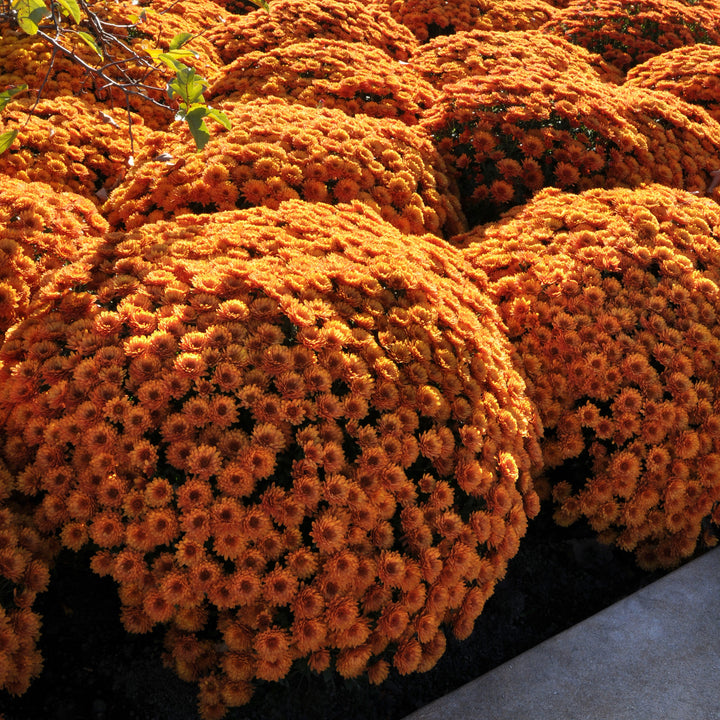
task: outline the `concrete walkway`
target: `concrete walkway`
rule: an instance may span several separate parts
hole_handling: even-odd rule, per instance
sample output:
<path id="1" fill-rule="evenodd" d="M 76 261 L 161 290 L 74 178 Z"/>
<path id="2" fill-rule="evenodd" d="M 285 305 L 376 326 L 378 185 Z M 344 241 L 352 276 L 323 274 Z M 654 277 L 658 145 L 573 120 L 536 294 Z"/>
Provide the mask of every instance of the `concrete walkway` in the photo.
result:
<path id="1" fill-rule="evenodd" d="M 410 715 L 404 720 L 720 720 L 720 551 L 718 547 L 678 569 L 647 587 Z"/>

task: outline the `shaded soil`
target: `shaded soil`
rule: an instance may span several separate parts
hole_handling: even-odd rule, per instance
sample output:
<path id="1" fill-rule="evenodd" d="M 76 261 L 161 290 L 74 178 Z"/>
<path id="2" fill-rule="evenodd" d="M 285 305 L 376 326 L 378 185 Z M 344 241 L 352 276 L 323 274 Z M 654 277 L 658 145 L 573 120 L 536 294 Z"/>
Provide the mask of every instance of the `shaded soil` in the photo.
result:
<path id="1" fill-rule="evenodd" d="M 426 674 L 401 677 L 394 673 L 379 689 L 361 681 L 345 681 L 334 676 L 296 673 L 280 683 L 261 683 L 250 705 L 230 712 L 229 720 L 397 720 L 659 578 L 664 573 L 648 573 L 638 569 L 630 555 L 598 543 L 589 529 L 580 525 L 565 530 L 554 525 L 546 508 L 531 524 L 519 552 L 477 622 L 473 635 L 463 643 L 449 639 L 447 652 L 435 668 Z M 119 621 L 119 606 L 113 583 L 79 566 L 75 557 L 69 553 L 60 557 L 50 588 L 37 607 L 45 618 L 41 646 L 45 662 L 44 671 L 22 698 L 11 698 L 0 692 L 0 708 L 5 720 L 198 720 L 194 687 L 183 682 L 161 664 L 161 633 L 134 637 L 124 632 Z"/>

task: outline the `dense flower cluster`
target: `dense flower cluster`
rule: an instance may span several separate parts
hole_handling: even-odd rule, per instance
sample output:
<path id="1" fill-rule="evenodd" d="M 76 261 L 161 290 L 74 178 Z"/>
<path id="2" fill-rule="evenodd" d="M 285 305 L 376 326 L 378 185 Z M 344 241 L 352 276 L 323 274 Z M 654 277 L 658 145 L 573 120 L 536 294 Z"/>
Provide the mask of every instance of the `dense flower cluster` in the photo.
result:
<path id="1" fill-rule="evenodd" d="M 127 134 L 126 98 L 119 89 L 94 87 L 84 69 L 34 36 L 0 27 L 0 91 L 23 82 L 30 86 L 0 114 L 0 133 L 16 128 L 20 136 L 0 158 L 0 689 L 21 694 L 39 669 L 37 598 L 62 547 L 117 584 L 123 626 L 131 633 L 162 632 L 167 666 L 198 687 L 201 716 L 209 720 L 249 701 L 257 681 L 281 680 L 296 668 L 382 683 L 390 674 L 428 671 L 444 652 L 447 636 L 467 637 L 545 495 L 561 525 L 585 519 L 603 539 L 635 554 L 643 568 L 671 567 L 714 540 L 720 517 L 720 68 L 720 0 L 504 0 L 271 0 L 268 12 L 249 0 L 93 0 L 89 5 L 127 45 L 128 56 L 167 45 L 176 33 L 192 33 L 185 61 L 209 82 L 202 99 L 229 117 L 230 130 L 209 119 L 210 139 L 199 151 L 187 124 L 159 106 L 174 69 L 151 72 L 122 56 L 107 72 L 148 81 L 148 98 L 130 97 L 134 149 Z M 86 61 L 98 59 L 75 32 L 64 37 Z"/>
<path id="2" fill-rule="evenodd" d="M 362 43 L 368 46 L 380 48 L 397 60 L 406 61 L 418 43 L 411 32 L 378 6 L 359 0 L 272 0 L 269 12 L 259 11 L 232 18 L 208 31 L 206 36 L 215 46 L 222 60 L 228 65 L 242 55 L 254 51 L 268 51 L 282 46 L 318 38 L 341 40 Z"/>
<path id="3" fill-rule="evenodd" d="M 58 193 L 44 183 L 27 183 L 5 177 L 0 185 L 0 343 L 8 328 L 25 314 L 31 296 L 40 286 L 44 273 L 56 268 L 77 257 L 78 250 L 84 238 L 101 235 L 107 228 L 107 224 L 90 201 L 71 193 Z"/>
<path id="4" fill-rule="evenodd" d="M 384 9 L 399 22 L 408 27 L 422 44 L 438 36 L 446 36 L 465 31 L 476 30 L 494 30 L 503 31 L 537 29 L 552 19 L 557 11 L 549 4 L 540 0 L 461 0 L 451 3 L 440 0 L 371 0 L 374 4 Z"/>
<path id="5" fill-rule="evenodd" d="M 216 3 L 234 15 L 243 15 L 258 9 L 258 5 L 250 0 L 216 0 Z"/>
<path id="6" fill-rule="evenodd" d="M 50 538 L 41 537 L 34 525 L 32 517 L 13 505 L 11 496 L 14 484 L 12 475 L 4 464 L 0 461 L 0 690 L 15 695 L 23 694 L 42 669 L 42 658 L 37 644 L 40 634 L 41 618 L 33 608 L 37 595 L 46 589 L 49 581 L 49 567 L 57 547 Z"/>
<path id="7" fill-rule="evenodd" d="M 247 101 L 272 96 L 312 107 L 336 108 L 350 115 L 362 113 L 372 117 L 386 117 L 398 119 L 408 124 L 416 124 L 424 111 L 430 108 L 436 99 L 436 91 L 405 64 L 394 60 L 380 49 L 360 43 L 320 38 L 308 42 L 291 44 L 265 52 L 251 52 L 243 55 L 226 67 L 206 94 L 208 102 Z"/>
<path id="8" fill-rule="evenodd" d="M 64 96 L 103 103 L 108 107 L 126 108 L 128 101 L 132 111 L 140 114 L 148 125 L 155 128 L 166 127 L 173 119 L 173 113 L 159 106 L 158 102 L 166 100 L 162 91 L 149 89 L 143 90 L 147 98 L 136 95 L 125 96 L 121 91 L 98 87 L 83 67 L 68 55 L 58 52 L 53 59 L 52 50 L 42 38 L 17 31 L 8 30 L 8 36 L 2 28 L 3 37 L 0 46 L 0 89 L 24 84 L 28 85 L 28 96 L 34 101 L 41 92 L 42 98 L 46 100 Z M 78 36 L 70 35 L 68 47 L 84 62 L 92 66 L 97 66 L 98 57 Z M 137 77 L 138 68 L 124 65 L 123 69 L 128 75 Z M 170 78 L 169 71 L 161 69 L 158 74 Z M 122 77 L 110 70 L 109 75 L 115 75 L 116 80 L 121 81 Z"/>
<path id="9" fill-rule="evenodd" d="M 495 2 L 488 0 L 461 0 L 450 4 L 442 0 L 371 0 L 374 4 L 388 11 L 397 21 L 410 28 L 419 42 L 424 43 L 436 37 L 471 30 L 527 30 L 536 29 L 548 22 L 555 16 L 555 9 L 548 3 L 541 0 L 502 0 Z"/>
<path id="10" fill-rule="evenodd" d="M 92 101 L 89 97 L 77 98 L 63 96 L 50 100 L 40 100 L 37 104 L 26 98 L 13 101 L 0 116 L 0 131 L 17 129 L 19 133 L 17 139 L 7 152 L 0 154 L 0 174 L 29 182 L 45 182 L 57 191 L 71 191 L 99 203 L 124 175 L 128 168 L 131 154 L 127 112 Z M 132 114 L 134 142 L 140 143 L 148 132 L 140 117 Z"/>
<path id="11" fill-rule="evenodd" d="M 10 330 L 0 356 L 0 416 L 5 424 L 2 455 L 23 494 L 37 497 L 36 527 L 58 534 L 68 549 L 91 545 L 94 570 L 118 581 L 124 626 L 139 633 L 166 624 L 172 664 L 183 679 L 199 681 L 203 717 L 220 717 L 226 707 L 248 702 L 254 679 L 282 679 L 296 659 L 319 671 L 331 666 L 346 678 L 365 673 L 380 683 L 393 665 L 401 674 L 431 668 L 445 649 L 444 625 L 466 638 L 538 506 L 529 471 L 540 459 L 537 418 L 514 369 L 500 319 L 483 287 L 487 280 L 440 238 L 405 236 L 360 203 L 336 207 L 289 200 L 277 210 L 258 208 L 146 225 L 126 234 L 109 234 L 80 260 L 57 271 L 24 321 Z"/>
<path id="12" fill-rule="evenodd" d="M 203 33 L 235 17 L 212 0 L 199 0 L 195 3 L 188 0 L 147 0 L 138 4 L 130 0 L 122 0 L 118 2 L 110 2 L 106 0 L 99 5 L 107 8 L 103 15 L 107 16 L 107 21 L 125 25 L 132 16 L 140 17 L 132 32 L 126 32 L 128 45 L 134 49 L 148 41 L 154 46 L 167 50 L 171 39 L 178 33 L 188 32 L 194 35 L 192 41 L 184 47 L 193 51 L 196 56 L 190 55 L 183 58 L 184 63 L 195 68 L 200 75 L 207 76 L 216 71 L 222 64 L 218 51 Z"/>
<path id="13" fill-rule="evenodd" d="M 0 24 L 0 35 L 2 39 L 0 46 L 0 89 L 26 84 L 31 91 L 37 92 L 45 79 L 52 54 L 52 49 L 48 47 L 44 40 L 36 35 L 28 35 L 22 31 Z M 44 92 L 45 97 L 55 97 L 59 95 L 78 95 L 82 90 L 84 85 L 83 80 L 85 73 L 83 69 L 59 54 L 55 59 L 56 72 L 45 81 Z"/>
<path id="14" fill-rule="evenodd" d="M 138 3 L 133 0 L 114 2 L 103 0 L 92 7 L 106 22 L 113 23 L 131 52 L 143 57 L 148 49 L 168 50 L 171 39 L 181 33 L 193 33 L 193 38 L 183 47 L 193 53 L 182 58 L 183 64 L 193 68 L 203 78 L 213 77 L 223 65 L 214 46 L 204 36 L 205 31 L 216 24 L 225 22 L 231 15 L 212 0 L 201 0 L 197 2 L 164 0 Z M 128 106 L 143 118 L 145 125 L 155 129 L 166 129 L 173 119 L 173 113 L 158 105 L 158 101 L 165 104 L 169 101 L 163 86 L 175 76 L 175 71 L 161 63 L 149 76 L 147 68 L 131 61 L 119 65 L 117 74 L 120 79 L 126 76 L 134 80 L 149 79 L 158 90 L 145 90 L 144 95 L 131 95 L 128 99 L 120 89 L 114 89 L 109 92 L 95 91 L 99 98 L 121 108 Z M 133 27 L 126 29 L 130 18 L 140 18 Z"/>
<path id="15" fill-rule="evenodd" d="M 537 64 L 558 74 L 565 74 L 572 77 L 588 77 L 618 84 L 624 81 L 623 75 L 599 56 L 561 38 L 532 31 L 470 31 L 437 38 L 418 48 L 411 58 L 410 67 L 436 88 L 441 89 L 444 85 L 462 80 L 475 75 L 483 76 L 496 72 L 499 65 L 506 74 L 525 74 L 528 69 L 535 69 Z"/>
<path id="16" fill-rule="evenodd" d="M 149 23 L 154 17 L 154 23 L 140 26 L 147 35 L 160 38 L 163 47 L 168 48 L 167 42 L 174 32 L 188 32 L 199 34 L 217 25 L 225 22 L 234 15 L 239 14 L 238 9 L 228 8 L 229 1 L 205 0 L 139 0 L 133 4 L 134 13 L 128 7 L 126 17 L 133 15 L 138 16 L 145 9 L 145 14 L 142 18 L 142 23 Z M 205 60 L 217 60 L 218 56 L 205 41 L 203 37 L 197 37 L 202 43 L 197 46 L 193 45 L 185 46 L 205 54 Z M 259 7 L 248 0 L 247 5 L 241 0 L 234 0 L 238 6 L 244 6 L 255 11 Z M 169 18 L 171 23 L 167 24 Z"/>
<path id="17" fill-rule="evenodd" d="M 567 469 L 550 476 L 558 523 L 569 524 L 584 516 L 602 539 L 634 552 L 643 567 L 673 566 L 694 552 L 699 540 L 707 540 L 708 521 L 720 522 L 720 324 L 720 207 L 713 201 L 656 184 L 639 189 L 592 190 L 576 196 L 550 188 L 500 222 L 457 238 L 472 264 L 490 275 L 492 293 L 528 376 L 528 390 L 546 428 L 542 443 L 546 467 Z"/>
<path id="18" fill-rule="evenodd" d="M 699 43 L 720 44 L 720 4 L 715 0 L 637 0 L 631 3 L 620 0 L 575 0 L 557 12 L 554 18 L 541 28 L 541 32 L 556 34 L 601 55 L 608 61 L 624 71 L 655 56 L 679 47 L 687 47 Z"/>
<path id="19" fill-rule="evenodd" d="M 687 102 L 701 106 L 716 120 L 720 122 L 720 47 L 712 45 L 699 44 L 689 47 L 684 47 L 656 56 L 645 62 L 630 69 L 625 80 L 628 86 L 671 92 Z"/>
<path id="20" fill-rule="evenodd" d="M 215 134 L 201 152 L 197 152 L 187 127 L 180 124 L 173 126 L 175 140 L 160 132 L 148 139 L 134 167 L 110 197 L 103 210 L 112 227 L 130 229 L 149 222 L 192 212 L 203 213 L 263 205 L 276 208 L 284 200 L 299 198 L 311 202 L 343 203 L 358 199 L 377 210 L 388 221 L 405 232 L 420 234 L 426 232 L 455 234 L 466 224 L 442 161 L 429 138 L 422 131 L 395 120 L 348 115 L 338 110 L 291 105 L 279 99 L 222 105 L 232 122 L 232 129 Z"/>
<path id="21" fill-rule="evenodd" d="M 174 34 L 191 31 L 196 36 L 185 46 L 196 54 L 183 58 L 185 64 L 194 67 L 202 77 L 214 76 L 221 64 L 215 48 L 201 34 L 210 24 L 228 17 L 228 13 L 210 0 L 195 4 L 184 0 L 176 4 L 165 0 L 143 7 L 131 2 L 114 3 L 94 2 L 88 5 L 101 21 L 108 23 L 126 46 L 126 51 L 113 50 L 116 67 L 106 67 L 105 73 L 120 83 L 127 79 L 148 80 L 157 90 L 145 83 L 144 96 L 133 94 L 127 97 L 120 89 L 98 86 L 79 63 L 61 52 L 55 54 L 46 42 L 36 35 L 29 35 L 17 29 L 3 28 L 0 46 L 0 89 L 19 84 L 27 84 L 33 102 L 41 88 L 44 100 L 63 96 L 82 96 L 105 103 L 109 107 L 126 108 L 128 104 L 132 111 L 142 116 L 146 125 L 155 128 L 166 128 L 173 119 L 173 113 L 159 106 L 157 102 L 168 102 L 163 86 L 175 73 L 161 64 L 148 78 L 148 69 L 131 60 L 131 52 L 148 58 L 145 47 L 166 49 Z M 66 47 L 91 66 L 99 66 L 98 56 L 82 39 L 73 33 L 67 33 L 62 37 Z M 131 26 L 132 17 L 139 17 L 136 26 Z"/>
<path id="22" fill-rule="evenodd" d="M 470 224 L 496 219 L 503 210 L 522 203 L 543 187 L 554 186 L 573 191 L 596 187 L 637 186 L 645 182 L 657 182 L 703 194 L 710 187 L 712 174 L 717 169 L 720 150 L 720 125 L 703 110 L 668 93 L 651 91 L 593 80 L 589 74 L 570 76 L 538 60 L 523 73 L 518 67 L 510 76 L 499 64 L 493 74 L 472 77 L 444 86 L 438 104 L 420 124 L 434 136 L 448 167 L 456 169 L 463 207 Z"/>

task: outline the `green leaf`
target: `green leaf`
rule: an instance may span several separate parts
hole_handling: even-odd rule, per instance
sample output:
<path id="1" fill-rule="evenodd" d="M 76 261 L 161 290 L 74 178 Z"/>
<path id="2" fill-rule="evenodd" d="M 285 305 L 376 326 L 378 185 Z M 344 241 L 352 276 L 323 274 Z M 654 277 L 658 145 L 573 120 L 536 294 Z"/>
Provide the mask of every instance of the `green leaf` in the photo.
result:
<path id="1" fill-rule="evenodd" d="M 162 52 L 156 53 L 151 51 L 150 54 L 156 61 L 160 61 L 172 70 L 178 72 L 184 68 L 184 64 L 175 59 L 171 54 Z"/>
<path id="2" fill-rule="evenodd" d="M 168 85 L 168 91 L 171 97 L 178 96 L 188 107 L 199 102 L 204 102 L 203 93 L 208 86 L 207 82 L 197 75 L 194 69 L 183 65 L 177 72 L 176 76 Z"/>
<path id="3" fill-rule="evenodd" d="M 195 37 L 192 33 L 184 32 L 176 35 L 170 40 L 169 47 L 170 51 L 179 49 L 188 42 Z"/>
<path id="4" fill-rule="evenodd" d="M 263 9 L 267 11 L 269 11 L 269 5 L 267 1 L 265 0 L 251 0 L 254 4 Z"/>
<path id="5" fill-rule="evenodd" d="M 82 31 L 76 31 L 76 34 L 92 49 L 93 49 L 100 58 L 100 59 L 104 59 L 104 55 L 102 50 L 97 43 L 94 37 L 90 34 L 86 32 Z"/>
<path id="6" fill-rule="evenodd" d="M 0 134 L 0 154 L 4 153 L 7 149 L 11 146 L 18 134 L 18 130 L 15 129 L 4 133 Z"/>
<path id="7" fill-rule="evenodd" d="M 167 52 L 162 54 L 167 56 L 175 60 L 186 57 L 198 57 L 198 53 L 194 51 L 187 49 L 178 49 L 176 50 L 171 50 Z"/>
<path id="8" fill-rule="evenodd" d="M 211 137 L 205 121 L 208 111 L 207 106 L 199 105 L 192 108 L 184 117 L 187 122 L 191 133 L 195 142 L 197 150 L 203 149 Z"/>
<path id="9" fill-rule="evenodd" d="M 231 128 L 231 122 L 225 113 L 213 108 L 207 107 L 207 116 L 213 118 L 229 131 Z"/>
<path id="10" fill-rule="evenodd" d="M 42 0 L 16 0 L 11 7 L 16 11 L 18 24 L 23 31 L 29 35 L 34 35 L 38 32 L 39 24 L 43 18 L 51 15 L 50 11 Z"/>
<path id="11" fill-rule="evenodd" d="M 81 13 L 80 8 L 76 0 L 56 0 L 58 4 L 62 7 L 65 12 L 65 14 L 70 15 L 76 24 L 80 22 L 81 18 Z"/>
<path id="12" fill-rule="evenodd" d="M 26 91 L 29 87 L 25 84 L 23 84 L 18 86 L 8 89 L 0 93 L 0 112 L 4 109 L 10 101 L 12 97 L 22 92 Z"/>

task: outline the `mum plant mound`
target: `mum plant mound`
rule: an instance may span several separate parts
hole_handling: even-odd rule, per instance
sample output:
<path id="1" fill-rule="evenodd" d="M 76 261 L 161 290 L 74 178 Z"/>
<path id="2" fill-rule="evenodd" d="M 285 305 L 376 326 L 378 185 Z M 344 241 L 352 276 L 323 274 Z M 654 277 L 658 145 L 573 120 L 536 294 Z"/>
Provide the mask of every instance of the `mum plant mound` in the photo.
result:
<path id="1" fill-rule="evenodd" d="M 573 77 L 587 77 L 617 84 L 621 84 L 625 78 L 619 71 L 600 57 L 559 37 L 544 35 L 534 31 L 492 31 L 476 30 L 456 32 L 452 35 L 439 37 L 418 48 L 411 58 L 410 67 L 435 87 L 441 90 L 444 85 L 462 80 L 472 75 L 483 76 L 494 73 L 500 65 L 505 74 L 526 74 L 528 70 L 534 70 L 537 64 L 558 74 Z"/>
<path id="2" fill-rule="evenodd" d="M 442 0 L 372 0 L 373 4 L 387 11 L 396 20 L 410 29 L 420 43 L 424 43 L 438 36 L 447 36 L 459 32 L 473 30 L 495 30 L 500 31 L 536 29 L 545 24 L 555 16 L 555 9 L 548 3 L 541 0 L 502 0 L 494 2 L 487 0 L 461 0 L 450 4 Z"/>
<path id="3" fill-rule="evenodd" d="M 5 109 L 0 117 L 0 131 L 18 130 L 17 139 L 9 149 L 0 155 L 0 174 L 28 182 L 43 182 L 60 192 L 69 191 L 89 199 L 98 204 L 107 197 L 108 192 L 121 180 L 130 165 L 131 139 L 128 133 L 128 115 L 125 110 L 112 108 L 96 102 L 89 98 L 74 98 L 62 96 L 51 100 L 40 100 L 37 104 L 25 98 L 13 100 Z M 139 144 L 148 132 L 140 117 L 132 114 L 132 136 L 135 144 Z"/>
<path id="4" fill-rule="evenodd" d="M 659 184 L 636 189 L 593 190 L 575 196 L 550 188 L 502 220 L 458 238 L 470 263 L 490 275 L 491 289 L 528 378 L 528 391 L 544 422 L 543 454 L 559 524 L 568 525 L 584 516 L 602 539 L 634 553 L 644 568 L 669 567 L 690 556 L 703 542 L 714 544 L 709 525 L 720 521 L 720 385 L 720 279 L 719 250 L 720 209 L 714 201 Z"/>
<path id="5" fill-rule="evenodd" d="M 529 471 L 540 460 L 537 423 L 494 306 L 482 289 L 485 280 L 457 251 L 432 235 L 409 238 L 359 203 L 335 207 L 290 200 L 276 210 L 258 208 L 146 225 L 126 234 L 110 234 L 87 257 L 56 272 L 29 316 L 11 331 L 1 353 L 0 413 L 4 424 L 3 455 L 22 493 L 36 501 L 35 524 L 75 550 L 89 543 L 93 569 L 118 581 L 124 627 L 142 633 L 159 623 L 167 627 L 168 661 L 184 679 L 199 682 L 202 717 L 213 718 L 249 700 L 255 680 L 280 680 L 296 665 L 382 682 L 392 665 L 402 674 L 430 669 L 445 650 L 445 627 L 466 638 L 538 506 Z"/>
<path id="6" fill-rule="evenodd" d="M 398 119 L 408 124 L 417 124 L 423 112 L 431 107 L 437 98 L 437 91 L 404 63 L 391 59 L 383 50 L 361 43 L 322 38 L 288 45 L 265 52 L 251 52 L 243 55 L 226 67 L 205 95 L 209 102 L 246 101 L 272 96 L 311 107 L 337 108 L 350 115 L 363 114 L 373 117 L 384 117 Z"/>
<path id="7" fill-rule="evenodd" d="M 45 183 L 29 183 L 5 177 L 0 185 L 0 343 L 8 328 L 25 314 L 31 297 L 41 284 L 44 274 L 76 258 L 80 247 L 87 238 L 101 235 L 107 228 L 107 224 L 90 201 L 72 193 L 58 193 Z"/>
<path id="8" fill-rule="evenodd" d="M 106 6 L 108 22 L 116 22 L 122 26 L 137 19 L 132 28 L 125 30 L 121 35 L 131 49 L 157 48 L 168 51 L 171 39 L 178 33 L 190 33 L 194 37 L 183 48 L 193 50 L 193 54 L 182 57 L 182 62 L 195 68 L 200 75 L 207 76 L 215 72 L 223 63 L 213 43 L 205 36 L 206 32 L 228 21 L 234 16 L 213 0 L 205 0 L 172 2 L 172 0 L 148 1 L 138 4 L 125 0 L 124 2 L 110 3 Z M 175 72 L 171 72 L 168 77 L 173 77 Z"/>
<path id="9" fill-rule="evenodd" d="M 250 0 L 218 0 L 217 4 L 221 6 L 233 15 L 243 15 L 258 10 L 258 5 Z"/>
<path id="10" fill-rule="evenodd" d="M 471 225 L 497 219 L 503 211 L 527 201 L 535 192 L 548 185 L 571 191 L 580 191 L 594 187 L 633 186 L 655 181 L 701 194 L 709 190 L 720 152 L 720 125 L 703 110 L 668 93 L 614 85 L 593 79 L 587 74 L 570 76 L 538 61 L 524 72 L 505 73 L 499 64 L 491 75 L 473 77 L 443 86 L 439 102 L 420 125 L 432 135 L 449 168 L 455 169 L 463 208 Z"/>
<path id="11" fill-rule="evenodd" d="M 237 0 L 235 10 L 228 7 L 231 3 L 227 0 L 220 1 L 212 0 L 140 0 L 139 5 L 141 10 L 146 10 L 143 22 L 148 22 L 148 9 L 152 8 L 149 16 L 156 18 L 158 24 L 148 27 L 148 33 L 157 36 L 158 32 L 167 19 L 171 18 L 173 22 L 180 21 L 185 22 L 185 32 L 190 32 L 198 35 L 220 23 L 226 22 L 232 15 L 243 14 L 237 11 L 244 5 L 243 0 Z M 248 0 L 247 11 L 259 9 L 257 5 Z M 166 39 L 171 39 L 172 35 L 166 28 L 163 33 Z M 208 48 L 207 58 L 218 56 Z M 135 15 L 141 15 L 136 9 Z M 199 36 L 200 41 L 205 39 Z"/>
<path id="12" fill-rule="evenodd" d="M 626 82 L 627 86 L 666 91 L 678 96 L 684 101 L 703 107 L 716 121 L 720 121 L 720 47 L 711 45 L 698 44 L 688 47 L 679 48 L 654 57 L 645 62 L 630 69 L 627 74 Z"/>
<path id="13" fill-rule="evenodd" d="M 42 618 L 33 608 L 37 595 L 46 589 L 49 581 L 49 568 L 58 546 L 52 538 L 42 537 L 33 525 L 32 517 L 15 500 L 13 494 L 15 482 L 12 475 L 4 464 L 0 461 L 0 690 L 15 695 L 23 694 L 28 688 L 33 678 L 37 677 L 42 669 L 42 659 L 38 646 Z"/>
<path id="14" fill-rule="evenodd" d="M 620 0 L 576 0 L 557 12 L 554 18 L 541 28 L 541 32 L 559 35 L 600 55 L 624 72 L 650 58 L 676 48 L 702 43 L 716 45 L 720 42 L 720 4 L 715 0 L 641 0 L 631 3 Z"/>
<path id="15" fill-rule="evenodd" d="M 329 39 L 360 43 L 381 49 L 396 60 L 406 61 L 417 42 L 411 32 L 378 6 L 358 0 L 273 0 L 269 5 L 269 11 L 260 10 L 244 15 L 232 18 L 210 30 L 206 36 L 215 46 L 223 61 L 228 64 L 244 54 L 255 51 L 267 51 L 286 45 L 317 39 Z"/>
<path id="16" fill-rule="evenodd" d="M 283 200 L 298 199 L 336 204 L 358 199 L 377 210 L 384 218 L 403 231 L 418 234 L 427 232 L 453 234 L 466 226 L 452 183 L 444 171 L 444 164 L 429 138 L 420 129 L 412 128 L 399 121 L 361 116 L 352 117 L 339 110 L 306 107 L 276 99 L 224 105 L 223 110 L 232 121 L 232 129 L 214 134 L 203 150 L 198 153 L 188 129 L 178 122 L 169 133 L 158 133 L 147 140 L 133 170 L 111 195 L 103 209 L 112 227 L 129 229 L 145 223 L 193 212 L 204 213 L 263 205 L 277 208 Z"/>

